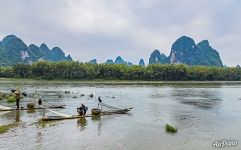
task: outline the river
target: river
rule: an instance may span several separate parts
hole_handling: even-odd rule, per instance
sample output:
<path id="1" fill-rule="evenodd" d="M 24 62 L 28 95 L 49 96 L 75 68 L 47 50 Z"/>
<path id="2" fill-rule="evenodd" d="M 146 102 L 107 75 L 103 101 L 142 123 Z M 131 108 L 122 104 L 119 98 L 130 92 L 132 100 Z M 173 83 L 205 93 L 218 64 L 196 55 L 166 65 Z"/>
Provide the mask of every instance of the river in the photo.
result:
<path id="1" fill-rule="evenodd" d="M 8 92 L 13 88 L 17 87 L 29 94 L 34 93 L 33 97 L 28 97 L 21 100 L 21 105 L 24 106 L 29 102 L 41 96 L 45 104 L 49 103 L 54 104 L 66 104 L 66 109 L 55 109 L 56 111 L 67 114 L 76 114 L 76 109 L 82 102 L 89 107 L 88 113 L 99 104 L 97 100 L 99 96 L 102 98 L 103 102 L 120 108 L 133 107 L 129 114 L 97 117 L 93 118 L 66 120 L 52 122 L 44 124 L 38 122 L 42 115 L 55 115 L 50 112 L 42 110 L 37 110 L 33 112 L 25 111 L 0 112 L 0 123 L 5 124 L 20 120 L 20 125 L 3 134 L 0 134 L 0 149 L 23 149 L 27 150 L 38 149 L 56 149 L 60 150 L 69 149 L 94 150 L 98 149 L 103 150 L 155 150 L 159 149 L 174 150 L 178 149 L 187 150 L 204 150 L 215 149 L 213 143 L 220 140 L 241 140 L 241 82 L 94 82 L 72 81 L 15 80 L 7 79 L 0 79 L 0 92 Z M 178 128 L 178 132 L 174 134 L 167 133 L 164 128 L 167 123 Z M 7 106 L 15 107 L 15 104 L 9 104 L 1 99 L 0 104 Z M 240 143 L 239 145 L 227 147 L 229 149 L 241 149 Z M 87 95 L 94 93 L 93 99 Z M 70 91 L 67 95 L 64 91 Z"/>

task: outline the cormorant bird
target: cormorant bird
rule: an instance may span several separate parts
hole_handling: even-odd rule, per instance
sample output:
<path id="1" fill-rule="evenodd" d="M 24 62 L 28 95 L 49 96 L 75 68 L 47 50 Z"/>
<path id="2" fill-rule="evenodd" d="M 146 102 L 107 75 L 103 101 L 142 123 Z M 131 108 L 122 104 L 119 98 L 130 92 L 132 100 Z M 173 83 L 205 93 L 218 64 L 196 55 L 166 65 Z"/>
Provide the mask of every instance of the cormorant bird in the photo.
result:
<path id="1" fill-rule="evenodd" d="M 100 97 L 98 97 L 98 98 L 99 103 L 103 102 L 102 101 Z"/>

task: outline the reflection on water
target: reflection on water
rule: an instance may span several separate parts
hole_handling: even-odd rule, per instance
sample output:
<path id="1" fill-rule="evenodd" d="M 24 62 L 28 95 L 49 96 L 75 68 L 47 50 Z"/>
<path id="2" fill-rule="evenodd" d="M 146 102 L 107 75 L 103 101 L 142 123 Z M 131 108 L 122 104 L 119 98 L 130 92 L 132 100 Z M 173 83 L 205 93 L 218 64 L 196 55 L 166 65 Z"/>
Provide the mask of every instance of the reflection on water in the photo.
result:
<path id="1" fill-rule="evenodd" d="M 100 121 L 101 120 L 101 116 L 97 115 L 94 116 L 93 117 L 92 115 L 91 120 L 96 121 Z"/>
<path id="2" fill-rule="evenodd" d="M 97 115 L 96 116 L 92 116 L 91 119 L 94 123 L 97 123 L 97 126 L 98 136 L 102 135 L 101 134 L 102 123 L 101 116 Z M 77 126 L 80 127 L 80 130 L 83 131 L 87 129 L 87 124 L 88 126 L 87 119 L 85 118 L 79 118 L 77 121 Z"/>
<path id="3" fill-rule="evenodd" d="M 15 111 L 16 113 L 15 121 L 17 122 L 20 122 L 20 111 L 18 110 Z"/>
<path id="4" fill-rule="evenodd" d="M 86 118 L 79 118 L 77 121 L 77 126 L 80 127 L 81 131 L 85 130 L 85 129 L 87 125 L 87 123 Z"/>
<path id="5" fill-rule="evenodd" d="M 20 110 L 12 110 L 14 111 L 9 111 L 1 114 L 0 117 L 1 119 L 7 121 L 7 122 L 11 122 L 15 121 L 16 122 L 20 122 L 21 121 L 20 117 L 22 116 L 24 112 Z"/>
<path id="6" fill-rule="evenodd" d="M 94 123 L 97 123 L 97 126 L 98 136 L 102 135 L 101 134 L 102 123 L 101 116 L 97 115 L 96 116 L 92 116 L 91 119 Z M 86 122 L 88 122 L 86 118 L 79 118 L 77 121 L 77 127 L 80 127 L 80 130 L 83 131 L 87 129 L 88 123 Z"/>
<path id="7" fill-rule="evenodd" d="M 28 112 L 26 113 L 31 113 L 29 114 L 34 113 L 37 111 L 34 109 L 30 109 L 26 111 Z"/>
<path id="8" fill-rule="evenodd" d="M 91 119 L 93 122 L 98 122 L 97 129 L 98 127 L 98 136 L 102 135 L 101 134 L 102 123 L 101 116 L 97 116 L 99 115 L 95 116 L 92 116 Z"/>

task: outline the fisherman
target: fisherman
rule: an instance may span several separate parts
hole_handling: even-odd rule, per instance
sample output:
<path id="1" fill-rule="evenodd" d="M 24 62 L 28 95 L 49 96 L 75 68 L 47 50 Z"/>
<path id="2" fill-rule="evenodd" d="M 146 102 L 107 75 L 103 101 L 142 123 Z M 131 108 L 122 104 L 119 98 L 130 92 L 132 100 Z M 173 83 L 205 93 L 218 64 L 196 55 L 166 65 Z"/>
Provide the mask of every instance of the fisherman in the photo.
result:
<path id="1" fill-rule="evenodd" d="M 15 94 L 16 103 L 17 109 L 19 109 L 19 105 L 21 97 L 21 93 L 19 89 L 15 90 L 15 89 L 10 90 L 13 91 L 11 92 Z"/>
<path id="2" fill-rule="evenodd" d="M 89 108 L 84 105 L 85 104 L 80 104 L 82 105 L 78 108 L 77 107 L 77 112 L 78 112 L 80 116 L 85 116 L 88 109 Z"/>

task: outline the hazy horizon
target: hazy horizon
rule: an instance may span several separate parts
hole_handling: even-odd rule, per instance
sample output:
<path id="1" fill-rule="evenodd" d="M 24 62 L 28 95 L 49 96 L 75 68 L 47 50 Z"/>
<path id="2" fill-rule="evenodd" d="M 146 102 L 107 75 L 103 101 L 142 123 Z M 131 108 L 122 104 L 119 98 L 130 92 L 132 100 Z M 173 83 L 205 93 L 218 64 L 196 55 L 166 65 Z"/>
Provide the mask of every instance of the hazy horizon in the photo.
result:
<path id="1" fill-rule="evenodd" d="M 117 56 L 121 56 L 124 60 L 137 64 L 142 57 L 147 64 L 150 55 L 153 50 L 158 49 L 162 53 L 169 55 L 173 42 L 183 35 L 192 37 L 196 43 L 206 39 L 209 40 L 211 46 L 218 51 L 224 64 L 231 66 L 235 66 L 241 63 L 241 53 L 240 49 L 241 45 L 241 23 L 238 18 L 241 18 L 241 1 L 235 0 L 225 0 L 213 2 L 206 0 L 199 0 L 194 2 L 190 0 L 181 1 L 175 0 L 166 1 L 162 0 L 141 1 L 119 0 L 115 1 L 101 0 L 95 0 L 91 1 L 83 0 L 71 0 L 67 1 L 61 0 L 54 0 L 50 1 L 44 0 L 35 0 L 31 1 L 23 0 L 13 0 L 9 1 L 1 1 L 0 10 L 1 23 L 0 26 L 0 40 L 9 34 L 13 34 L 22 39 L 28 45 L 32 43 L 38 45 L 45 42 L 51 48 L 57 46 L 61 48 L 66 54 L 70 54 L 74 60 L 85 62 L 90 60 L 96 58 L 98 62 L 103 62 L 110 58 L 114 60 Z"/>

